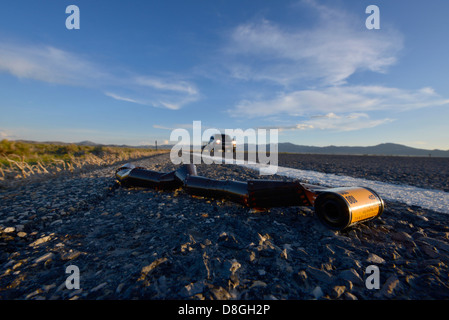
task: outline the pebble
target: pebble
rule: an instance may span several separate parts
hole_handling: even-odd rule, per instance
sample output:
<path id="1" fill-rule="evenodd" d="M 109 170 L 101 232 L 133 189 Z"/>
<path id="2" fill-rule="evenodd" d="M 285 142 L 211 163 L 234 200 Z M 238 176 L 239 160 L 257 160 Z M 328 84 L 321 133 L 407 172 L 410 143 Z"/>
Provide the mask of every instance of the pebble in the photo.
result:
<path id="1" fill-rule="evenodd" d="M 324 294 L 320 286 L 316 286 L 312 292 L 312 296 L 313 295 L 315 299 L 320 299 Z"/>
<path id="2" fill-rule="evenodd" d="M 50 260 L 55 257 L 55 254 L 51 252 L 50 252 L 48 253 L 47 253 L 41 256 L 34 261 L 34 263 L 38 263 L 43 262 Z"/>
<path id="3" fill-rule="evenodd" d="M 45 236 L 41 238 L 40 238 L 33 242 L 28 245 L 31 247 L 35 247 L 47 242 L 48 241 L 51 239 L 51 236 Z"/>
<path id="4" fill-rule="evenodd" d="M 90 290 L 91 293 L 94 292 L 98 291 L 105 287 L 105 285 L 106 287 L 108 283 L 106 282 L 104 282 L 95 287 Z"/>
<path id="5" fill-rule="evenodd" d="M 360 287 L 364 283 L 362 279 L 355 269 L 351 269 L 353 268 L 350 269 L 341 271 L 339 275 L 339 277 L 340 279 L 349 281 L 355 285 L 360 285 Z"/>
<path id="6" fill-rule="evenodd" d="M 16 230 L 15 229 L 14 227 L 8 227 L 4 229 L 3 232 L 6 233 L 12 233 Z"/>
<path id="7" fill-rule="evenodd" d="M 372 264 L 384 264 L 385 262 L 385 260 L 377 255 L 372 253 L 371 252 L 366 260 L 367 263 Z"/>
<path id="8" fill-rule="evenodd" d="M 345 286 L 334 286 L 332 289 L 331 295 L 333 299 L 337 299 L 345 292 L 346 288 Z"/>
<path id="9" fill-rule="evenodd" d="M 397 289 L 400 288 L 400 282 L 397 276 L 393 275 L 388 278 L 378 293 L 376 293 L 376 296 L 380 298 L 391 298 L 395 295 L 395 290 L 399 290 Z"/>

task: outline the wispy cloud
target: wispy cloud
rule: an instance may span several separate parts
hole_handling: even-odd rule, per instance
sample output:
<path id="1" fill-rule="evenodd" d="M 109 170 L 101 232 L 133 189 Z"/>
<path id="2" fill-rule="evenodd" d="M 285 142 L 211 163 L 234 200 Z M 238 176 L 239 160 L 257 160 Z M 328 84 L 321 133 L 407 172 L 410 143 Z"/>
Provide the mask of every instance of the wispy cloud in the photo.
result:
<path id="1" fill-rule="evenodd" d="M 394 120 L 389 118 L 379 119 L 371 119 L 369 115 L 365 113 L 353 113 L 342 115 L 338 115 L 334 113 L 330 113 L 320 117 L 312 117 L 311 119 L 298 124 L 297 128 L 302 130 L 307 129 L 331 130 L 334 131 L 353 131 L 363 129 L 376 127 L 383 124 L 393 122 Z"/>
<path id="2" fill-rule="evenodd" d="M 98 81 L 104 81 L 112 76 L 101 70 L 94 64 L 81 57 L 60 49 L 51 46 L 37 45 L 30 45 L 14 43 L 8 43 L 2 40 L 0 43 L 0 71 L 7 72 L 19 78 L 37 80 L 51 83 L 75 85 L 82 85 L 85 83 L 95 83 Z"/>
<path id="3" fill-rule="evenodd" d="M 133 103 L 176 110 L 198 99 L 200 95 L 195 85 L 187 81 L 176 79 L 172 77 L 161 77 L 145 75 L 136 75 L 131 72 L 120 72 L 92 61 L 87 57 L 69 52 L 52 46 L 24 44 L 0 41 L 0 72 L 8 73 L 20 79 L 30 79 L 54 84 L 89 87 L 101 90 L 107 96 L 116 100 Z"/>
<path id="4" fill-rule="evenodd" d="M 193 128 L 193 124 L 192 123 L 188 123 L 186 124 L 176 124 L 172 126 L 168 126 L 156 124 L 153 125 L 153 128 L 167 130 L 184 129 L 191 129 Z"/>
<path id="5" fill-rule="evenodd" d="M 313 1 L 305 1 L 309 8 L 317 13 L 319 18 L 316 24 L 308 28 L 297 28 L 285 27 L 265 19 L 261 19 L 239 25 L 231 31 L 229 44 L 224 51 L 235 58 L 230 60 L 229 69 L 232 75 L 238 78 L 250 80 L 267 80 L 284 85 L 288 85 L 300 80 L 316 80 L 326 85 L 344 84 L 350 76 L 356 72 L 366 70 L 377 72 L 384 72 L 397 61 L 396 54 L 402 49 L 403 43 L 402 36 L 398 33 L 391 30 L 380 33 L 371 33 L 367 36 L 366 30 L 352 26 L 351 21 L 358 21 L 357 17 L 350 17 L 347 13 L 335 8 L 330 9 L 325 6 L 318 5 Z"/>
<path id="6" fill-rule="evenodd" d="M 243 100 L 234 109 L 230 111 L 231 115 L 242 115 L 253 118 L 262 117 L 272 115 L 311 116 L 319 114 L 363 112 L 385 110 L 394 110 L 397 112 L 426 107 L 448 104 L 449 99 L 445 99 L 435 93 L 433 89 L 428 87 L 418 90 L 409 90 L 379 86 L 336 86 L 313 90 L 300 90 L 287 93 L 279 93 L 274 99 L 260 100 Z"/>
<path id="7" fill-rule="evenodd" d="M 380 125 L 393 122 L 395 120 L 390 118 L 378 119 L 371 119 L 369 115 L 365 113 L 358 113 L 342 114 L 328 113 L 328 114 L 317 116 L 313 116 L 308 119 L 292 125 L 285 125 L 265 127 L 260 128 L 271 129 L 277 128 L 280 131 L 303 130 L 328 130 L 337 132 L 348 131 L 352 131 L 376 127 Z"/>
<path id="8" fill-rule="evenodd" d="M 140 104 L 145 104 L 141 102 L 134 99 L 129 98 L 120 96 L 116 94 L 109 92 L 105 92 L 104 94 L 116 100 L 128 102 Z"/>
<path id="9" fill-rule="evenodd" d="M 169 127 L 161 125 L 155 124 L 154 123 L 153 128 L 157 129 L 168 130 L 173 130 L 176 128 L 172 127 Z"/>
<path id="10" fill-rule="evenodd" d="M 136 84 L 161 90 L 172 91 L 183 93 L 186 93 L 190 95 L 198 95 L 198 90 L 192 84 L 185 81 L 178 81 L 168 82 L 164 80 L 152 77 L 140 76 L 135 78 Z"/>

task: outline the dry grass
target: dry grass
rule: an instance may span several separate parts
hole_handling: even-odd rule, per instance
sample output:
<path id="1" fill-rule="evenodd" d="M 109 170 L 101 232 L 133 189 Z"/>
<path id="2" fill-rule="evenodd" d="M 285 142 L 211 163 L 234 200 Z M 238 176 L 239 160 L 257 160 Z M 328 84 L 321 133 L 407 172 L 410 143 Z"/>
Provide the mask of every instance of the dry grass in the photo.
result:
<path id="1" fill-rule="evenodd" d="M 36 143 L 2 140 L 0 143 L 0 186 L 6 187 L 15 181 L 41 176 L 55 175 L 62 172 L 74 172 L 83 168 L 92 167 L 106 166 L 121 162 L 145 157 L 167 151 L 157 151 L 153 149 L 148 149 L 121 147 L 93 146 L 80 146 L 72 144 L 66 145 Z"/>

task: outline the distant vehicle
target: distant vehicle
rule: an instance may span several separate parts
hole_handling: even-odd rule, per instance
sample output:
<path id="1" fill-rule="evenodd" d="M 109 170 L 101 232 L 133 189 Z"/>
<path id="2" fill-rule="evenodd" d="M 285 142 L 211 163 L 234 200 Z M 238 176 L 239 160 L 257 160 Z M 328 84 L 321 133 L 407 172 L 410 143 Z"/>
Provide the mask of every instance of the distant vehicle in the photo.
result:
<path id="1" fill-rule="evenodd" d="M 206 149 L 207 150 L 212 151 L 212 153 L 215 151 L 229 152 L 231 152 L 231 150 L 234 154 L 236 151 L 236 143 L 235 139 L 232 139 L 229 135 L 223 134 L 216 134 L 211 136 L 209 141 L 206 145 L 202 146 L 202 151 Z"/>

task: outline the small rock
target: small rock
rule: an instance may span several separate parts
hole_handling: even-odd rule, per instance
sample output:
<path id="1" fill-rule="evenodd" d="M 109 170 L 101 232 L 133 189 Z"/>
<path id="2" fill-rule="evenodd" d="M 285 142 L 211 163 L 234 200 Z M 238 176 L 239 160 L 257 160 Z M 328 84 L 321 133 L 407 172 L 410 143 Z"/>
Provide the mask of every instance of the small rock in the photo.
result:
<path id="1" fill-rule="evenodd" d="M 47 236 L 43 237 L 37 240 L 30 244 L 28 245 L 32 247 L 37 246 L 46 242 L 50 240 L 51 238 L 51 236 Z"/>
<path id="2" fill-rule="evenodd" d="M 82 253 L 76 250 L 70 250 L 70 251 L 63 254 L 61 254 L 61 259 L 66 261 L 75 259 Z"/>
<path id="3" fill-rule="evenodd" d="M 255 280 L 257 281 L 254 281 L 252 285 L 251 284 L 250 289 L 254 287 L 266 287 L 267 285 L 268 284 L 264 282 L 259 280 Z"/>
<path id="4" fill-rule="evenodd" d="M 125 283 L 121 283 L 117 286 L 116 291 L 116 293 L 119 294 L 122 290 L 125 285 Z"/>
<path id="5" fill-rule="evenodd" d="M 336 299 L 338 298 L 345 292 L 346 288 L 345 286 L 334 286 L 332 289 L 331 294 L 332 298 Z"/>
<path id="6" fill-rule="evenodd" d="M 47 253 L 41 256 L 34 261 L 34 263 L 38 263 L 50 260 L 54 258 L 55 254 L 51 252 Z"/>
<path id="7" fill-rule="evenodd" d="M 159 258 L 154 261 L 149 265 L 142 268 L 141 272 L 141 276 L 139 279 L 139 280 L 143 280 L 147 275 L 149 273 L 154 269 L 160 265 L 168 260 L 167 258 Z"/>
<path id="8" fill-rule="evenodd" d="M 300 287 L 305 289 L 308 290 L 309 286 L 309 282 L 308 277 L 306 271 L 302 270 L 301 269 L 294 277 L 294 279 Z"/>
<path id="9" fill-rule="evenodd" d="M 56 220 L 49 224 L 52 225 L 62 224 L 64 222 L 60 219 Z"/>
<path id="10" fill-rule="evenodd" d="M 251 252 L 248 259 L 249 259 L 250 262 L 255 262 L 256 258 L 256 253 L 253 251 L 251 251 Z"/>
<path id="11" fill-rule="evenodd" d="M 358 300 L 358 298 L 353 294 L 349 292 L 345 292 L 344 294 L 344 298 L 347 300 Z"/>
<path id="12" fill-rule="evenodd" d="M 413 242 L 413 239 L 408 233 L 404 232 L 396 232 L 392 234 L 391 237 L 394 240 L 403 243 L 408 243 Z"/>
<path id="13" fill-rule="evenodd" d="M 232 298 L 231 294 L 225 289 L 222 287 L 215 287 L 211 289 L 211 291 L 214 295 L 217 300 L 228 300 Z"/>
<path id="14" fill-rule="evenodd" d="M 288 260 L 287 250 L 286 248 L 281 252 L 280 256 L 286 260 Z"/>
<path id="15" fill-rule="evenodd" d="M 217 241 L 217 244 L 226 248 L 233 249 L 240 249 L 240 246 L 238 241 L 235 237 L 234 235 L 223 232 L 219 237 Z"/>
<path id="16" fill-rule="evenodd" d="M 393 275 L 388 278 L 385 283 L 381 289 L 376 295 L 376 297 L 381 297 L 390 298 L 394 296 L 395 291 L 399 289 L 400 287 L 400 282 L 397 276 Z"/>
<path id="17" fill-rule="evenodd" d="M 417 243 L 419 250 L 428 256 L 432 258 L 436 258 L 440 256 L 440 254 L 438 250 L 434 247 L 425 242 L 421 241 L 417 241 Z"/>
<path id="18" fill-rule="evenodd" d="M 333 278 L 331 274 L 328 272 L 327 271 L 318 269 L 313 267 L 309 267 L 307 270 L 308 274 L 309 274 L 314 278 L 320 282 L 323 283 L 329 283 L 331 282 Z"/>
<path id="19" fill-rule="evenodd" d="M 78 299 L 78 295 L 80 295 L 83 291 L 83 289 L 79 289 L 75 290 L 68 295 L 68 298 L 72 300 Z"/>
<path id="20" fill-rule="evenodd" d="M 101 289 L 107 285 L 107 282 L 104 282 L 95 287 L 90 290 L 91 294 L 93 292 L 95 292 Z"/>
<path id="21" fill-rule="evenodd" d="M 345 270 L 340 273 L 339 276 L 340 279 L 350 281 L 354 284 L 357 285 L 357 284 L 359 285 L 363 284 L 363 280 L 355 270 L 351 268 L 352 269 Z"/>
<path id="22" fill-rule="evenodd" d="M 41 293 L 42 293 L 42 290 L 40 289 L 38 289 L 28 294 L 25 298 L 26 300 L 30 299 L 35 296 L 36 296 Z"/>
<path id="23" fill-rule="evenodd" d="M 197 281 L 197 282 L 186 285 L 181 291 L 180 293 L 183 297 L 187 298 L 203 292 L 205 287 L 204 281 Z"/>
<path id="24" fill-rule="evenodd" d="M 320 286 L 316 286 L 312 292 L 312 294 L 315 298 L 316 299 L 320 299 L 324 294 Z"/>
<path id="25" fill-rule="evenodd" d="M 416 215 L 416 217 L 426 222 L 430 221 L 429 220 L 428 218 L 424 216 Z"/>
<path id="26" fill-rule="evenodd" d="M 11 233 L 15 231 L 15 227 L 8 227 L 4 229 L 3 232 L 6 233 Z"/>
<path id="27" fill-rule="evenodd" d="M 236 260 L 234 259 L 230 262 L 232 263 L 230 268 L 229 270 L 229 272 L 230 270 L 233 275 L 241 266 L 241 264 Z"/>
<path id="28" fill-rule="evenodd" d="M 434 246 L 439 250 L 444 251 L 447 253 L 449 253 L 449 244 L 446 242 L 442 240 L 441 240 L 428 237 L 426 238 L 421 238 L 422 242 L 425 242 L 430 244 Z"/>
<path id="29" fill-rule="evenodd" d="M 372 253 L 370 253 L 366 261 L 371 264 L 384 264 L 385 262 L 385 260 L 377 255 Z"/>

